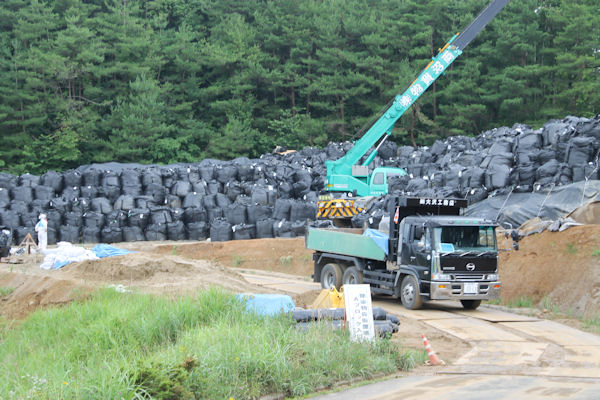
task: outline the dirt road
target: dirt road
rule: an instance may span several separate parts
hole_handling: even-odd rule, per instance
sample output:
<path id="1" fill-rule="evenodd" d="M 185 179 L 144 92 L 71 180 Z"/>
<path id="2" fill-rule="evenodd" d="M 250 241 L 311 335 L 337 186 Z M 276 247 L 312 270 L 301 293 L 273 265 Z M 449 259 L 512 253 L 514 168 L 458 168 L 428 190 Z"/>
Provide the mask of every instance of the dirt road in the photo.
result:
<path id="1" fill-rule="evenodd" d="M 435 302 L 427 304 L 423 310 L 408 310 L 402 307 L 395 298 L 375 297 L 373 304 L 401 317 L 400 331 L 397 335 L 404 345 L 418 348 L 422 345 L 419 330 L 426 334 L 438 355 L 448 363 L 444 366 L 434 367 L 425 366 L 417 368 L 408 376 L 333 394 L 315 397 L 315 399 L 373 399 L 468 399 L 600 399 L 600 337 L 553 321 L 506 312 L 492 307 L 481 307 L 477 310 L 464 310 L 457 302 Z M 240 274 L 250 283 L 265 287 L 277 288 L 293 293 L 319 289 L 319 284 L 288 274 L 251 270 L 239 270 Z"/>
<path id="2" fill-rule="evenodd" d="M 465 310 L 456 302 L 435 302 L 427 304 L 423 310 L 406 310 L 393 298 L 376 297 L 373 304 L 401 317 L 402 323 L 398 335 L 405 346 L 416 347 L 422 346 L 421 339 L 417 332 L 420 327 L 426 334 L 439 356 L 448 362 L 443 366 L 418 368 L 408 376 L 333 394 L 315 397 L 315 399 L 409 399 L 413 398 L 460 399 L 600 399 L 600 337 L 553 321 L 506 312 L 495 308 L 483 307 L 477 310 Z M 268 287 L 274 286 L 298 292 L 307 288 L 319 289 L 317 284 L 286 274 L 270 274 L 258 271 L 248 271 L 241 274 L 252 283 Z"/>
<path id="3" fill-rule="evenodd" d="M 313 397 L 320 400 L 431 399 L 449 400 L 470 399 L 587 399 L 600 399 L 600 337 L 547 320 L 531 318 L 483 307 L 478 310 L 466 311 L 450 303 L 440 303 L 419 311 L 408 311 L 386 299 L 374 303 L 412 320 L 426 324 L 445 334 L 457 337 L 473 346 L 459 358 L 445 366 L 435 367 L 427 374 L 424 368 L 420 368 L 417 375 L 407 376 L 328 395 Z M 436 339 L 430 340 L 435 349 Z"/>

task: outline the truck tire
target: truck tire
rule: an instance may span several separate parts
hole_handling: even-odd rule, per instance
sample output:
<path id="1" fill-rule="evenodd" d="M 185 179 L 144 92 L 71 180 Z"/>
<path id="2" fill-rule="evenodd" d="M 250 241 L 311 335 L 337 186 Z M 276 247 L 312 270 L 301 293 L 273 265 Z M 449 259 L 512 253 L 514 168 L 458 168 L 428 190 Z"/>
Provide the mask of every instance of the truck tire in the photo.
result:
<path id="1" fill-rule="evenodd" d="M 464 309 L 474 310 L 474 309 L 478 308 L 481 303 L 481 300 L 461 300 L 461 303 Z"/>
<path id="2" fill-rule="evenodd" d="M 338 264 L 332 263 L 327 263 L 323 268 L 321 272 L 321 282 L 322 288 L 327 289 L 331 289 L 333 286 L 337 289 L 341 289 L 343 273 L 341 268 Z"/>
<path id="3" fill-rule="evenodd" d="M 411 310 L 420 309 L 422 306 L 423 301 L 419 290 L 419 286 L 415 277 L 411 275 L 406 275 L 402 281 L 401 286 L 401 290 L 400 297 L 402 305 L 406 308 Z"/>
<path id="4" fill-rule="evenodd" d="M 342 284 L 362 284 L 363 282 L 363 273 L 357 267 L 353 266 L 349 267 L 344 271 L 342 279 Z"/>

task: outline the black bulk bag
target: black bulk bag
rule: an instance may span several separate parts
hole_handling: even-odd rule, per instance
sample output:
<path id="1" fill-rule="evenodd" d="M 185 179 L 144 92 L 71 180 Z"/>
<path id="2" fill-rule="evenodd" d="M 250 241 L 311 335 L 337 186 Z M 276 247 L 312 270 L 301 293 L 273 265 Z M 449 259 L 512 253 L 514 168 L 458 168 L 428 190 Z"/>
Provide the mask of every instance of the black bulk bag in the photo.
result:
<path id="1" fill-rule="evenodd" d="M 123 240 L 126 242 L 144 241 L 145 237 L 143 233 L 141 228 L 136 226 L 127 226 L 129 227 L 124 227 L 122 228 L 123 236 Z"/>
<path id="2" fill-rule="evenodd" d="M 221 218 L 216 218 L 218 219 L 213 220 L 210 227 L 210 236 L 211 242 L 217 242 L 228 241 L 232 239 L 232 233 L 231 224 L 225 220 Z"/>
<path id="3" fill-rule="evenodd" d="M 209 227 L 206 222 L 202 221 L 194 222 L 187 224 L 187 231 L 189 240 L 206 240 L 209 235 Z"/>

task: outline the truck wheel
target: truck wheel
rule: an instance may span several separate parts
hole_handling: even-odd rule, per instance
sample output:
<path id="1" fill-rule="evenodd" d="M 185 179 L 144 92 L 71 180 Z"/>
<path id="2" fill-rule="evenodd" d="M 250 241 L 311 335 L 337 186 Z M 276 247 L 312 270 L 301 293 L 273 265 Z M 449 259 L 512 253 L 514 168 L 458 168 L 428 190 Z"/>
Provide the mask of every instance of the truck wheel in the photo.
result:
<path id="1" fill-rule="evenodd" d="M 321 282 L 322 288 L 327 289 L 331 289 L 333 286 L 337 289 L 341 288 L 343 275 L 341 267 L 337 264 L 333 263 L 329 263 L 324 266 L 321 272 Z"/>
<path id="2" fill-rule="evenodd" d="M 413 310 L 416 309 L 420 309 L 422 306 L 422 298 L 419 291 L 419 286 L 414 276 L 410 275 L 406 275 L 402 281 L 401 286 L 401 300 L 402 304 L 405 308 Z"/>
<path id="3" fill-rule="evenodd" d="M 347 268 L 343 274 L 342 281 L 343 284 L 362 284 L 363 282 L 363 273 L 356 267 L 355 266 Z"/>
<path id="4" fill-rule="evenodd" d="M 474 310 L 474 309 L 478 308 L 481 303 L 481 300 L 461 300 L 461 302 L 462 306 L 466 309 Z"/>

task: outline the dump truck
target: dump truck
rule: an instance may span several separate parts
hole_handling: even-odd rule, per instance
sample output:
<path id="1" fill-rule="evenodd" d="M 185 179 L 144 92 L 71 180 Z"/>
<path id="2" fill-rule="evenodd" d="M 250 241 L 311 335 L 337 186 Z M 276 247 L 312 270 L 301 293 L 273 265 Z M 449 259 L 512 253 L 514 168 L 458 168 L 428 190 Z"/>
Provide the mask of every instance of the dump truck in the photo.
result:
<path id="1" fill-rule="evenodd" d="M 495 231 L 497 224 L 487 219 L 461 215 L 461 211 L 468 205 L 465 199 L 446 199 L 398 196 L 388 198 L 389 225 L 380 226 L 380 230 L 366 229 L 309 228 L 305 237 L 306 248 L 313 250 L 314 271 L 313 279 L 326 289 L 333 287 L 340 289 L 344 284 L 370 284 L 372 294 L 383 294 L 398 297 L 405 308 L 418 310 L 426 300 L 459 300 L 465 309 L 476 309 L 483 300 L 499 298 L 501 285 L 498 274 L 498 252 Z"/>

